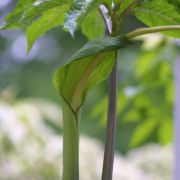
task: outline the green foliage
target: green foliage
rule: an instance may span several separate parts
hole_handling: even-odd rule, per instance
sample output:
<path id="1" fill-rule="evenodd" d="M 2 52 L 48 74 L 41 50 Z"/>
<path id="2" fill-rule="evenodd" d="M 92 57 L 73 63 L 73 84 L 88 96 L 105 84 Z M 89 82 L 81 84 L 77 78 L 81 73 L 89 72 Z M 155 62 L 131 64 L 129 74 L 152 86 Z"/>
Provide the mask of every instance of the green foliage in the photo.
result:
<path id="1" fill-rule="evenodd" d="M 126 132 L 130 125 L 134 128 L 125 133 L 121 132 L 119 134 L 120 141 L 123 141 L 127 136 L 128 138 L 126 143 L 129 148 L 141 145 L 148 142 L 152 142 L 156 141 L 162 144 L 167 144 L 173 141 L 173 134 L 172 109 L 174 102 L 174 92 L 172 66 L 173 62 L 172 59 L 175 59 L 176 54 L 173 46 L 168 44 L 164 38 L 158 44 L 149 50 L 145 50 L 143 49 L 144 43 L 141 48 L 142 50 L 134 52 L 130 49 L 121 51 L 121 57 L 120 55 L 121 64 L 119 72 L 121 72 L 119 77 L 121 83 L 118 96 L 118 110 L 119 128 L 124 127 Z M 91 114 L 92 118 L 96 119 L 100 119 L 101 125 L 105 126 L 106 120 L 106 115 L 107 97 L 105 97 L 97 103 L 92 109 Z M 151 41 L 147 41 L 148 45 L 153 39 L 151 37 Z"/>
<path id="2" fill-rule="evenodd" d="M 84 102 L 88 90 L 108 77 L 114 66 L 116 59 L 118 50 L 132 44 L 125 35 L 114 37 L 107 37 L 90 41 L 71 57 L 68 62 L 57 70 L 54 76 L 54 84 L 57 90 L 62 97 L 64 102 L 63 107 L 63 162 L 63 180 L 79 179 L 79 131 L 80 109 Z M 52 28 L 63 25 L 64 29 L 69 31 L 72 36 L 79 27 L 82 27 L 82 32 L 90 39 L 104 34 L 103 20 L 99 21 L 100 16 L 97 11 L 98 7 L 102 1 L 88 0 L 76 0 L 72 1 L 58 0 L 37 1 L 33 0 L 19 0 L 15 9 L 12 13 L 5 18 L 6 23 L 1 29 L 16 28 L 21 28 L 26 29 L 26 33 L 28 41 L 28 52 L 36 40 Z M 163 76 L 171 76 L 168 66 L 164 65 L 156 59 L 156 51 L 143 55 L 135 66 L 138 71 L 132 75 L 136 81 L 142 82 L 141 87 L 132 89 L 129 96 L 134 96 L 133 101 L 131 98 L 130 103 L 125 102 L 127 97 L 124 96 L 123 106 L 118 109 L 119 113 L 123 112 L 124 116 L 124 122 L 137 122 L 137 126 L 134 130 L 130 142 L 130 148 L 143 143 L 149 138 L 156 128 L 159 128 L 158 138 L 163 144 L 171 141 L 171 137 L 166 137 L 166 131 L 172 131 L 171 124 L 168 117 L 170 113 L 168 110 L 162 114 L 158 107 L 164 107 L 166 100 L 162 100 L 162 95 L 171 91 L 163 89 L 167 80 Z M 143 22 L 149 26 L 170 25 L 175 25 L 180 23 L 180 16 L 174 5 L 177 5 L 177 1 L 166 1 L 160 0 L 144 1 L 140 3 L 134 0 L 121 1 L 119 13 L 112 14 L 111 1 L 107 1 L 109 14 L 102 12 L 101 16 L 105 15 L 109 19 L 105 19 L 105 23 L 109 25 L 106 21 L 111 21 L 112 25 L 112 35 L 116 33 L 122 19 L 130 10 Z M 172 32 L 167 33 L 175 37 L 180 37 L 180 33 L 176 31 Z M 159 92 L 159 101 L 157 101 L 157 96 L 152 93 L 155 88 Z M 157 48 L 157 52 L 160 53 L 161 48 Z M 145 97 L 145 93 L 149 94 L 149 98 Z M 93 28 L 97 25 L 98 32 Z M 131 112 L 128 117 L 125 112 Z M 166 123 L 161 123 L 163 118 Z M 148 72 L 152 72 L 150 77 Z M 132 110 L 132 106 L 137 110 Z M 119 2 L 116 0 L 115 5 Z M 127 94 L 127 89 L 124 90 Z"/>
<path id="3" fill-rule="evenodd" d="M 21 28 L 26 30 L 28 42 L 28 52 L 37 39 L 51 29 L 58 26 L 63 26 L 65 30 L 69 31 L 72 37 L 78 28 L 82 28 L 82 32 L 90 39 L 104 34 L 104 29 L 103 22 L 99 14 L 98 8 L 104 1 L 109 13 L 101 11 L 102 15 L 107 16 L 106 23 L 111 20 L 112 26 L 112 35 L 116 34 L 124 16 L 131 12 L 140 20 L 148 26 L 155 26 L 176 25 L 180 23 L 179 4 L 178 0 L 143 0 L 145 1 L 131 0 L 121 1 L 120 9 L 116 8 L 117 12 L 113 13 L 112 1 L 108 0 L 103 1 L 101 0 L 45 0 L 19 0 L 14 11 L 5 18 L 5 24 L 1 29 Z M 90 41 L 71 57 L 68 62 L 57 70 L 54 76 L 54 84 L 57 90 L 62 97 L 65 103 L 63 112 L 64 118 L 64 164 L 63 179 L 78 179 L 78 172 L 79 124 L 78 120 L 79 110 L 83 104 L 88 90 L 108 77 L 114 66 L 116 54 L 119 49 L 124 48 L 132 43 L 128 40 L 127 36 L 121 36 L 114 37 L 107 37 Z M 161 112 L 162 107 L 164 108 L 167 100 L 163 95 L 171 92 L 171 89 L 166 90 L 166 83 L 171 83 L 169 67 L 160 61 L 164 58 L 156 58 L 157 53 L 161 53 L 161 48 L 158 49 L 152 53 L 143 53 L 134 67 L 137 71 L 131 74 L 135 82 L 140 82 L 139 85 L 135 84 L 133 89 L 132 87 L 129 95 L 125 96 L 128 91 L 127 87 L 124 89 L 123 102 L 119 109 L 119 114 L 123 114 L 125 123 L 130 121 L 137 122 L 137 127 L 134 131 L 131 139 L 130 146 L 136 146 L 147 140 L 155 129 L 159 128 L 158 138 L 163 143 L 169 142 L 171 138 L 167 137 L 165 131 L 171 131 L 170 124 L 168 120 L 170 115 L 169 104 L 166 112 Z M 165 33 L 174 37 L 180 37 L 180 33 L 176 31 Z M 130 116 L 124 114 L 129 111 L 133 112 Z M 167 123 L 160 126 L 164 119 Z M 128 96 L 132 96 L 127 104 Z M 133 106 L 137 111 L 130 110 Z M 114 1 L 116 6 L 120 1 Z M 145 93 L 149 95 L 147 99 Z M 97 30 L 93 27 L 96 26 Z"/>
<path id="4" fill-rule="evenodd" d="M 8 15 L 5 17 L 5 21 L 3 26 L 0 28 L 3 29 L 22 28 L 25 29 L 34 21 L 40 18 L 41 14 L 49 9 L 59 6 L 67 4 L 69 4 L 70 0 L 49 0 L 45 1 L 29 0 L 19 0 L 17 4 L 15 9 Z"/>
<path id="5" fill-rule="evenodd" d="M 64 22 L 65 14 L 69 8 L 70 2 L 72 1 L 68 0 L 62 0 L 64 1 L 58 0 L 37 1 L 35 0 L 19 0 L 17 4 L 15 9 L 8 15 L 5 18 L 4 25 L 0 28 L 3 29 L 22 28 L 26 30 L 27 34 L 28 50 L 27 48 L 28 53 L 31 49 L 35 41 L 47 31 L 55 27 L 62 25 Z"/>
<path id="6" fill-rule="evenodd" d="M 62 6 L 59 6 L 48 10 L 42 13 L 42 16 L 36 21 L 31 24 L 27 29 L 26 36 L 27 34 L 28 49 L 27 51 L 29 52 L 33 45 L 36 40 L 43 35 L 44 35 L 44 33 L 53 28 L 59 26 L 63 24 L 65 16 L 65 12 L 67 11 L 69 7 L 66 5 Z"/>
<path id="7" fill-rule="evenodd" d="M 122 1 L 120 9 L 120 10 L 121 15 L 124 11 L 134 0 L 125 0 L 127 1 Z"/>
<path id="8" fill-rule="evenodd" d="M 82 23 L 82 27 L 81 28 L 84 35 L 90 39 L 97 38 L 95 37 L 100 37 L 104 36 L 105 32 L 105 26 L 103 21 L 101 17 L 100 16 L 99 11 L 98 13 L 97 9 L 92 10 L 90 13 L 89 12 Z"/>
<path id="9" fill-rule="evenodd" d="M 169 3 L 173 4 L 177 11 L 180 13 L 180 1 L 178 0 L 168 0 Z"/>
<path id="10" fill-rule="evenodd" d="M 172 142 L 173 138 L 173 128 L 171 119 L 167 119 L 169 118 L 165 119 L 163 119 L 165 120 L 161 122 L 159 129 L 158 136 L 160 143 L 164 145 L 164 144 L 168 144 L 168 143 Z"/>
<path id="11" fill-rule="evenodd" d="M 154 130 L 157 126 L 157 122 L 159 122 L 154 118 L 152 119 L 146 119 L 146 121 L 142 122 L 141 123 L 135 130 L 131 136 L 132 136 L 130 143 L 130 147 L 134 147 L 142 143 L 150 137 L 148 136 L 151 136 Z"/>
<path id="12" fill-rule="evenodd" d="M 74 33 L 80 24 L 82 20 L 86 15 L 93 7 L 95 1 L 93 0 L 75 0 L 71 7 L 69 11 L 66 15 L 66 19 L 64 25 L 64 29 L 68 30 L 73 37 L 74 35 Z"/>
<path id="13" fill-rule="evenodd" d="M 5 17 L 5 22 L 1 29 L 22 28 L 27 31 L 28 47 L 28 51 L 30 50 L 34 42 L 47 31 L 55 27 L 59 26 L 63 26 L 67 30 L 73 35 L 78 28 L 82 28 L 82 32 L 90 39 L 103 35 L 105 30 L 104 25 L 102 19 L 99 14 L 98 9 L 99 4 L 103 2 L 102 0 L 95 1 L 93 0 L 75 0 L 74 2 L 71 0 L 48 0 L 44 1 L 36 0 L 19 0 L 16 7 L 9 15 Z M 133 3 L 131 9 L 134 15 L 135 15 L 143 22 L 149 26 L 172 25 L 179 24 L 180 20 L 180 15 L 178 10 L 176 11 L 179 7 L 179 2 L 176 0 L 169 0 L 165 1 L 161 0 L 155 1 L 156 0 L 138 2 L 131 0 L 121 1 L 121 4 L 119 14 L 123 14 L 126 10 L 129 5 Z M 166 33 L 175 37 L 180 37 L 179 32 L 174 31 L 171 32 Z M 111 1 L 103 1 L 109 5 L 110 10 L 111 8 Z M 115 6 L 118 2 L 120 1 L 115 1 Z M 166 9 L 166 11 L 163 10 Z"/>
<path id="14" fill-rule="evenodd" d="M 174 6 L 170 4 L 163 0 L 154 0 L 146 2 L 146 1 L 139 4 L 133 9 L 133 12 L 137 18 L 147 25 L 151 27 L 151 26 L 155 26 L 172 25 L 176 25 L 180 23 L 180 14 L 176 11 Z M 174 37 L 180 37 L 180 32 L 178 31 L 173 31 L 169 32 L 167 32 L 165 33 Z"/>
<path id="15" fill-rule="evenodd" d="M 5 17 L 5 22 L 2 28 L 4 29 L 15 28 L 23 28 L 30 24 L 32 21 L 38 14 L 35 10 L 33 6 L 31 5 L 36 1 L 34 0 L 19 0 L 16 7 L 8 16 Z"/>

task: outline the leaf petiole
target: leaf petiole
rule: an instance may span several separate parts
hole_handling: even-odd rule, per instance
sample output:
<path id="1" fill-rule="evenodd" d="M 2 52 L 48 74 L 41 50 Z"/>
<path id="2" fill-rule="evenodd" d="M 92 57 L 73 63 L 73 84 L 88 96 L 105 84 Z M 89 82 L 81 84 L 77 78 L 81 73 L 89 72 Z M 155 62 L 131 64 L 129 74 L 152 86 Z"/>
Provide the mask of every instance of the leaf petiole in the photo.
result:
<path id="1" fill-rule="evenodd" d="M 134 37 L 140 36 L 146 34 L 154 33 L 158 32 L 169 31 L 176 30 L 180 30 L 180 25 L 172 25 L 168 26 L 160 26 L 149 28 L 144 28 L 138 29 L 126 34 L 126 37 L 129 39 L 136 38 Z"/>

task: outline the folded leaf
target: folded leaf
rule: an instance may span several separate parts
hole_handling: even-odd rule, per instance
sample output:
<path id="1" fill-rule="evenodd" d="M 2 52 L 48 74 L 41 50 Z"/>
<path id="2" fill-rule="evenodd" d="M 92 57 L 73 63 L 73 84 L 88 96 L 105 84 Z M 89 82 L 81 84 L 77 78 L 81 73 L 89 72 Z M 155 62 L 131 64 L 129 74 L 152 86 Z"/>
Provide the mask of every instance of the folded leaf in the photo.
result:
<path id="1" fill-rule="evenodd" d="M 115 54 L 118 49 L 123 48 L 131 44 L 131 42 L 124 36 L 119 36 L 117 37 L 108 37 L 96 40 L 91 41 L 88 43 L 81 49 L 69 60 L 70 62 L 57 70 L 54 76 L 54 84 L 59 93 L 72 110 L 76 113 L 82 105 L 84 101 L 87 91 L 92 87 L 99 83 L 103 80 L 107 78 L 113 67 L 115 62 Z"/>
<path id="2" fill-rule="evenodd" d="M 109 37 L 97 38 L 99 39 L 92 40 L 87 43 L 76 53 L 70 58 L 70 61 L 77 60 L 81 58 L 83 58 L 92 55 L 96 55 L 96 54 L 115 50 L 120 49 L 127 46 L 128 45 L 133 43 L 127 39 L 125 35 L 120 35 L 122 36 L 113 37 Z"/>

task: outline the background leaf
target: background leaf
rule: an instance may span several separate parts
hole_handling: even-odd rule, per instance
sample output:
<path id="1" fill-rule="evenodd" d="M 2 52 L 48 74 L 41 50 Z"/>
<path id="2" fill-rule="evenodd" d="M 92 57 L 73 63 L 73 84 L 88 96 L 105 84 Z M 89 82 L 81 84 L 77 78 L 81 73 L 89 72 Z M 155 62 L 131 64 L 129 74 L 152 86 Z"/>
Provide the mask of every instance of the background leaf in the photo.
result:
<path id="1" fill-rule="evenodd" d="M 180 1 L 178 0 L 168 0 L 169 3 L 173 4 L 177 11 L 178 12 L 180 13 Z"/>
<path id="2" fill-rule="evenodd" d="M 148 119 L 146 120 L 139 125 L 134 131 L 131 137 L 130 146 L 130 147 L 134 147 L 139 145 L 149 138 L 156 127 L 157 127 L 158 121 L 157 121 L 154 119 Z"/>
<path id="3" fill-rule="evenodd" d="M 159 135 L 158 133 L 159 140 L 161 143 L 161 144 L 165 145 L 163 144 L 167 144 L 173 141 L 173 125 L 171 119 L 164 119 L 164 120 L 161 124 L 159 128 L 159 133 L 158 131 Z"/>
<path id="4" fill-rule="evenodd" d="M 144 2 L 138 4 L 133 10 L 134 13 L 136 17 L 144 23 L 149 26 L 155 26 L 172 25 L 176 25 L 180 24 L 180 15 L 176 10 L 174 6 L 170 4 L 166 1 L 162 0 L 153 0 L 148 2 L 144 1 Z M 172 32 L 168 32 L 164 33 L 175 37 L 180 37 L 180 32 L 178 31 L 170 31 Z"/>

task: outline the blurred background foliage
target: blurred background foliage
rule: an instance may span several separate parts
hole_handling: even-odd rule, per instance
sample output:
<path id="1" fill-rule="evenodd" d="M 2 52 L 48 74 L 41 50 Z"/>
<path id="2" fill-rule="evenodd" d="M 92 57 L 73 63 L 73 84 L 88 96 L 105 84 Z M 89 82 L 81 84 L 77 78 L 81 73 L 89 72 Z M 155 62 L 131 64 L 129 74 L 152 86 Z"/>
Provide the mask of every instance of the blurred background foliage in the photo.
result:
<path id="1" fill-rule="evenodd" d="M 15 30 L 7 31 L 0 31 L 0 127 L 1 131 L 0 154 L 0 159 L 3 150 L 7 154 L 14 150 L 18 156 L 31 140 L 31 135 L 35 136 L 36 142 L 35 149 L 38 151 L 39 144 L 46 144 L 46 140 L 49 144 L 52 136 L 55 137 L 54 144 L 62 134 L 61 116 L 59 115 L 61 107 L 60 104 L 61 99 L 58 96 L 52 84 L 52 76 L 56 68 L 63 63 L 87 41 L 83 33 L 89 25 L 86 22 L 82 31 L 77 32 L 73 40 L 69 34 L 58 27 L 50 31 L 36 42 L 32 50 L 28 56 L 26 54 L 26 41 L 24 32 Z M 116 150 L 122 154 L 128 154 L 129 150 L 152 143 L 157 143 L 162 146 L 173 143 L 173 113 L 174 93 L 173 68 L 175 60 L 178 54 L 178 48 L 175 42 L 167 37 L 157 34 L 140 37 L 137 41 L 137 44 L 119 51 L 118 61 L 119 73 L 118 114 L 118 125 Z M 81 133 L 86 136 L 96 139 L 103 143 L 105 138 L 106 123 L 107 97 L 108 89 L 106 80 L 88 94 L 83 112 L 81 124 Z M 25 127 L 30 136 L 26 140 L 26 146 L 22 144 L 17 145 L 18 149 L 14 148 L 17 138 L 13 143 L 13 136 L 15 139 L 16 131 L 21 132 L 17 127 L 10 123 L 3 126 L 3 113 L 6 112 L 7 119 L 12 119 L 8 116 L 18 107 L 18 114 L 21 114 L 20 121 L 29 125 Z M 129 16 L 124 20 L 121 32 L 127 32 L 142 25 L 134 17 Z M 36 171 L 43 171 L 44 176 L 36 179 L 57 179 L 58 175 L 53 168 L 49 169 L 52 166 L 44 164 L 43 168 Z M 3 16 L 9 12 L 15 4 L 16 1 L 4 0 L 0 2 L 0 10 L 1 22 Z M 37 124 L 33 118 L 41 121 L 42 125 L 33 128 L 33 123 Z M 27 112 L 31 117 L 28 121 L 24 114 Z M 16 136 L 19 138 L 26 137 L 23 133 Z M 93 39 L 94 35 L 91 30 L 89 37 Z M 39 112 L 41 119 L 34 118 Z M 34 108 L 38 112 L 29 111 Z M 10 131 L 2 131 L 6 127 Z M 8 161 L 11 156 L 4 157 Z M 25 163 L 24 167 L 32 167 Z M 8 111 L 2 111 L 5 106 Z M 59 168 L 58 161 L 55 167 Z M 91 16 L 96 16 L 95 11 Z M 101 22 L 98 28 L 101 34 L 100 28 Z M 44 127 L 43 131 L 38 129 Z M 47 161 L 49 163 L 55 163 L 52 161 Z M 19 107 L 21 103 L 24 107 Z M 51 110 L 50 115 L 47 110 Z M 44 132 L 47 135 L 40 134 Z M 26 153 L 24 158 L 28 156 Z M 29 174 L 33 173 L 29 170 Z M 42 161 L 38 166 L 41 166 Z M 52 146 L 50 144 L 46 147 Z"/>
<path id="2" fill-rule="evenodd" d="M 165 37 L 156 34 L 144 37 L 137 45 L 119 51 L 119 84 L 118 107 L 118 116 L 119 124 L 117 148 L 122 152 L 126 152 L 130 148 L 152 141 L 158 142 L 164 144 L 172 141 L 172 116 L 173 94 L 173 64 L 176 57 L 176 48 L 172 41 Z M 0 88 L 1 92 L 11 89 L 15 100 L 30 97 L 45 98 L 59 103 L 59 99 L 52 85 L 52 77 L 54 70 L 84 44 L 88 40 L 78 31 L 75 39 L 72 39 L 69 34 L 63 31 L 59 27 L 48 33 L 35 44 L 31 53 L 26 57 L 26 42 L 24 32 L 12 30 L 10 31 L 1 31 L 0 34 L 1 59 L 0 64 Z M 87 100 L 82 123 L 82 132 L 86 134 L 94 136 L 103 140 L 106 121 L 107 89 L 107 82 L 105 82 L 91 91 Z M 133 17 L 129 17 L 126 22 L 132 26 L 122 30 L 126 32 L 138 26 L 139 22 Z M 1 14 L 6 12 L 3 7 Z M 9 9 L 10 4 L 5 8 Z M 99 128 L 94 130 L 94 127 Z"/>

